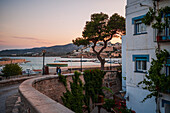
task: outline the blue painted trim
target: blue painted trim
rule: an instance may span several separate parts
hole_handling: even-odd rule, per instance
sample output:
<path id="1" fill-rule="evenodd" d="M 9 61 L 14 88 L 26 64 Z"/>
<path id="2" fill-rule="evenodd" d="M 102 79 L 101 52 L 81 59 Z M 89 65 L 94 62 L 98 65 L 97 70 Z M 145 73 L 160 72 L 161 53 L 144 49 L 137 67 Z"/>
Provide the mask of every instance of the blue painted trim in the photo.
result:
<path id="1" fill-rule="evenodd" d="M 147 74 L 147 72 L 139 71 L 133 71 L 136 73 L 142 73 Z"/>
<path id="2" fill-rule="evenodd" d="M 137 33 L 136 32 L 137 29 L 135 29 L 135 34 L 132 35 L 136 35 L 147 34 L 147 32 Z"/>
<path id="3" fill-rule="evenodd" d="M 164 104 L 169 104 L 170 106 L 170 101 L 169 101 L 162 99 L 162 107 L 164 107 Z"/>
<path id="4" fill-rule="evenodd" d="M 166 64 L 166 66 L 170 66 L 170 64 Z"/>
<path id="5" fill-rule="evenodd" d="M 147 62 L 149 62 L 149 55 L 132 55 L 132 61 L 135 61 L 137 57 L 143 58 L 146 59 Z"/>
<path id="6" fill-rule="evenodd" d="M 165 15 L 165 17 L 169 17 L 170 15 L 170 13 L 169 13 Z"/>
<path id="7" fill-rule="evenodd" d="M 147 14 L 136 17 L 132 18 L 132 24 L 134 24 L 134 21 L 144 18 L 143 17 Z"/>
<path id="8" fill-rule="evenodd" d="M 166 76 L 168 76 L 168 67 L 166 65 Z"/>

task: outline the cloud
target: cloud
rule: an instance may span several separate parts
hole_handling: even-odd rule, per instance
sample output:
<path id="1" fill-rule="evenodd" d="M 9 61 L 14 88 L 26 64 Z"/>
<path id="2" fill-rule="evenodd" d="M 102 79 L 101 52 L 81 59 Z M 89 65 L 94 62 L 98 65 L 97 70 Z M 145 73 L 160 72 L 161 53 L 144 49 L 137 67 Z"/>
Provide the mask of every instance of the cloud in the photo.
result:
<path id="1" fill-rule="evenodd" d="M 3 45 L 4 45 L 5 42 L 6 44 L 6 41 L 0 40 L 0 44 Z"/>
<path id="2" fill-rule="evenodd" d="M 0 43 L 4 43 L 6 41 L 0 40 Z"/>
<path id="3" fill-rule="evenodd" d="M 22 37 L 14 36 L 11 38 L 20 39 L 27 40 L 31 40 L 35 43 L 40 44 L 52 44 L 52 43 L 48 41 L 43 39 L 44 40 L 32 37 Z"/>
<path id="4" fill-rule="evenodd" d="M 11 38 L 21 39 L 34 40 L 39 40 L 39 39 L 32 37 L 22 37 L 14 36 Z"/>

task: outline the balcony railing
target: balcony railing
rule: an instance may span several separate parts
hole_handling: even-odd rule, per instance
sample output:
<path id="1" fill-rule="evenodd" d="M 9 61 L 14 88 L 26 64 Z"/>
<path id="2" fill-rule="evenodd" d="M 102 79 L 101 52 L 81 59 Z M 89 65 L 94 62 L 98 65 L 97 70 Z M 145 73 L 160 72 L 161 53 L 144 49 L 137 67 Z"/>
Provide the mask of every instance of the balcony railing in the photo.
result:
<path id="1" fill-rule="evenodd" d="M 156 36 L 156 41 L 159 42 L 170 42 L 170 36 Z"/>

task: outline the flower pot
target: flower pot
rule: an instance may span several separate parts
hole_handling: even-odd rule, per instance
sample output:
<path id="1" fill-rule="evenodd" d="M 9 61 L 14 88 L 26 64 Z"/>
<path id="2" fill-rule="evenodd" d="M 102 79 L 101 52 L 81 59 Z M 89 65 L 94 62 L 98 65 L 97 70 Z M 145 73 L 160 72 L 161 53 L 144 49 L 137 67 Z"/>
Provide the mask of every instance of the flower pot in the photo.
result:
<path id="1" fill-rule="evenodd" d="M 170 40 L 170 36 L 168 36 L 168 40 Z"/>

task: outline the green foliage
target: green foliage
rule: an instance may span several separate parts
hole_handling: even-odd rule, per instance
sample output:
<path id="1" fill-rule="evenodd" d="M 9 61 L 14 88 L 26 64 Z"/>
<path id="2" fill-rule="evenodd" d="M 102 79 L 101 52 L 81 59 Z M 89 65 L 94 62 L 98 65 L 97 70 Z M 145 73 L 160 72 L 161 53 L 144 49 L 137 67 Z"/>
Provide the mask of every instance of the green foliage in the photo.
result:
<path id="1" fill-rule="evenodd" d="M 162 31 L 164 29 L 169 27 L 168 21 L 168 17 L 165 15 L 170 13 L 170 7 L 167 6 L 158 10 L 153 10 L 155 9 L 150 8 L 146 15 L 143 19 L 143 21 L 142 19 L 143 23 L 147 24 L 145 25 L 150 25 L 152 22 L 152 27 L 156 29 L 158 29 L 159 32 L 158 33 Z M 163 16 L 163 20 L 162 18 Z"/>
<path id="2" fill-rule="evenodd" d="M 112 109 L 115 105 L 115 101 L 112 99 L 104 99 L 105 103 L 103 106 L 103 108 L 104 108 L 108 111 L 110 112 L 111 111 L 111 107 Z"/>
<path id="3" fill-rule="evenodd" d="M 116 13 L 114 14 L 109 18 L 109 16 L 108 15 L 101 12 L 102 13 L 95 13 L 91 15 L 91 20 L 86 22 L 86 24 L 82 33 L 83 38 L 82 36 L 81 38 L 79 37 L 74 40 L 73 41 L 74 44 L 78 46 L 82 45 L 86 46 L 90 44 L 91 43 L 93 43 L 92 49 L 93 47 L 94 54 L 96 54 L 98 59 L 101 63 L 101 67 L 102 71 L 104 69 L 105 59 L 103 59 L 100 55 L 103 50 L 107 47 L 107 42 L 111 40 L 113 37 L 113 35 L 117 34 L 117 30 L 118 31 L 123 33 L 125 30 L 125 18 L 121 16 Z M 103 47 L 99 50 L 101 51 L 97 51 L 96 52 L 95 47 L 98 41 L 104 42 Z"/>
<path id="4" fill-rule="evenodd" d="M 59 74 L 59 81 L 62 82 L 65 87 L 67 86 L 67 79 L 66 81 L 67 76 L 66 76 Z"/>
<path id="5" fill-rule="evenodd" d="M 22 73 L 22 68 L 17 64 L 6 64 L 2 71 L 4 73 L 4 77 L 5 75 L 6 77 L 18 75 Z"/>
<path id="6" fill-rule="evenodd" d="M 95 70 L 88 70 L 84 71 L 84 75 L 83 73 L 85 82 L 84 88 L 85 90 L 85 105 L 89 107 L 89 106 L 90 102 L 90 98 L 91 98 L 93 103 L 96 103 L 98 98 L 98 95 L 103 95 L 102 88 L 102 81 L 104 77 L 105 73 L 105 72 L 97 69 Z M 88 112 L 89 110 L 89 109 L 88 107 Z"/>
<path id="7" fill-rule="evenodd" d="M 127 108 L 127 107 L 123 108 L 118 109 L 119 113 L 135 113 L 135 111 L 131 111 L 133 110 Z"/>
<path id="8" fill-rule="evenodd" d="M 67 92 L 62 94 L 64 95 L 61 97 L 64 104 L 64 105 L 72 110 L 77 113 L 83 113 L 83 107 L 82 109 L 84 97 L 83 92 L 83 84 L 79 77 L 79 76 L 82 74 L 77 72 L 77 70 L 72 77 L 73 82 L 70 82 L 70 86 L 71 90 L 70 92 L 67 88 L 66 91 Z"/>
<path id="9" fill-rule="evenodd" d="M 113 96 L 114 94 L 114 93 L 111 89 L 106 87 L 102 87 L 102 89 L 109 91 Z"/>
<path id="10" fill-rule="evenodd" d="M 149 74 L 144 76 L 147 77 L 142 81 L 138 83 L 138 85 L 142 84 L 146 85 L 142 88 L 145 89 L 146 89 L 150 91 L 151 93 L 145 97 L 143 101 L 141 102 L 143 102 L 147 99 L 153 97 L 151 96 L 156 96 L 157 98 L 159 92 L 165 92 L 170 89 L 170 84 L 169 86 L 170 80 L 170 76 L 165 76 L 165 73 L 161 73 L 161 72 L 165 65 L 168 57 L 169 55 L 168 51 L 166 50 L 159 50 L 161 51 L 156 50 L 156 55 L 157 59 L 152 59 L 151 66 L 148 72 L 149 72 Z"/>
<path id="11" fill-rule="evenodd" d="M 114 14 L 109 18 L 110 17 L 106 14 L 102 13 L 95 13 L 91 15 L 91 21 L 87 21 L 85 27 L 84 26 L 83 36 L 82 38 L 78 37 L 75 41 L 74 39 L 73 42 L 74 44 L 79 46 L 80 45 L 86 45 L 91 44 L 88 42 L 95 42 L 102 41 L 106 41 L 106 38 L 113 38 L 109 36 L 113 36 L 116 32 L 117 31 L 125 31 L 125 18 L 121 16 L 116 13 Z"/>

